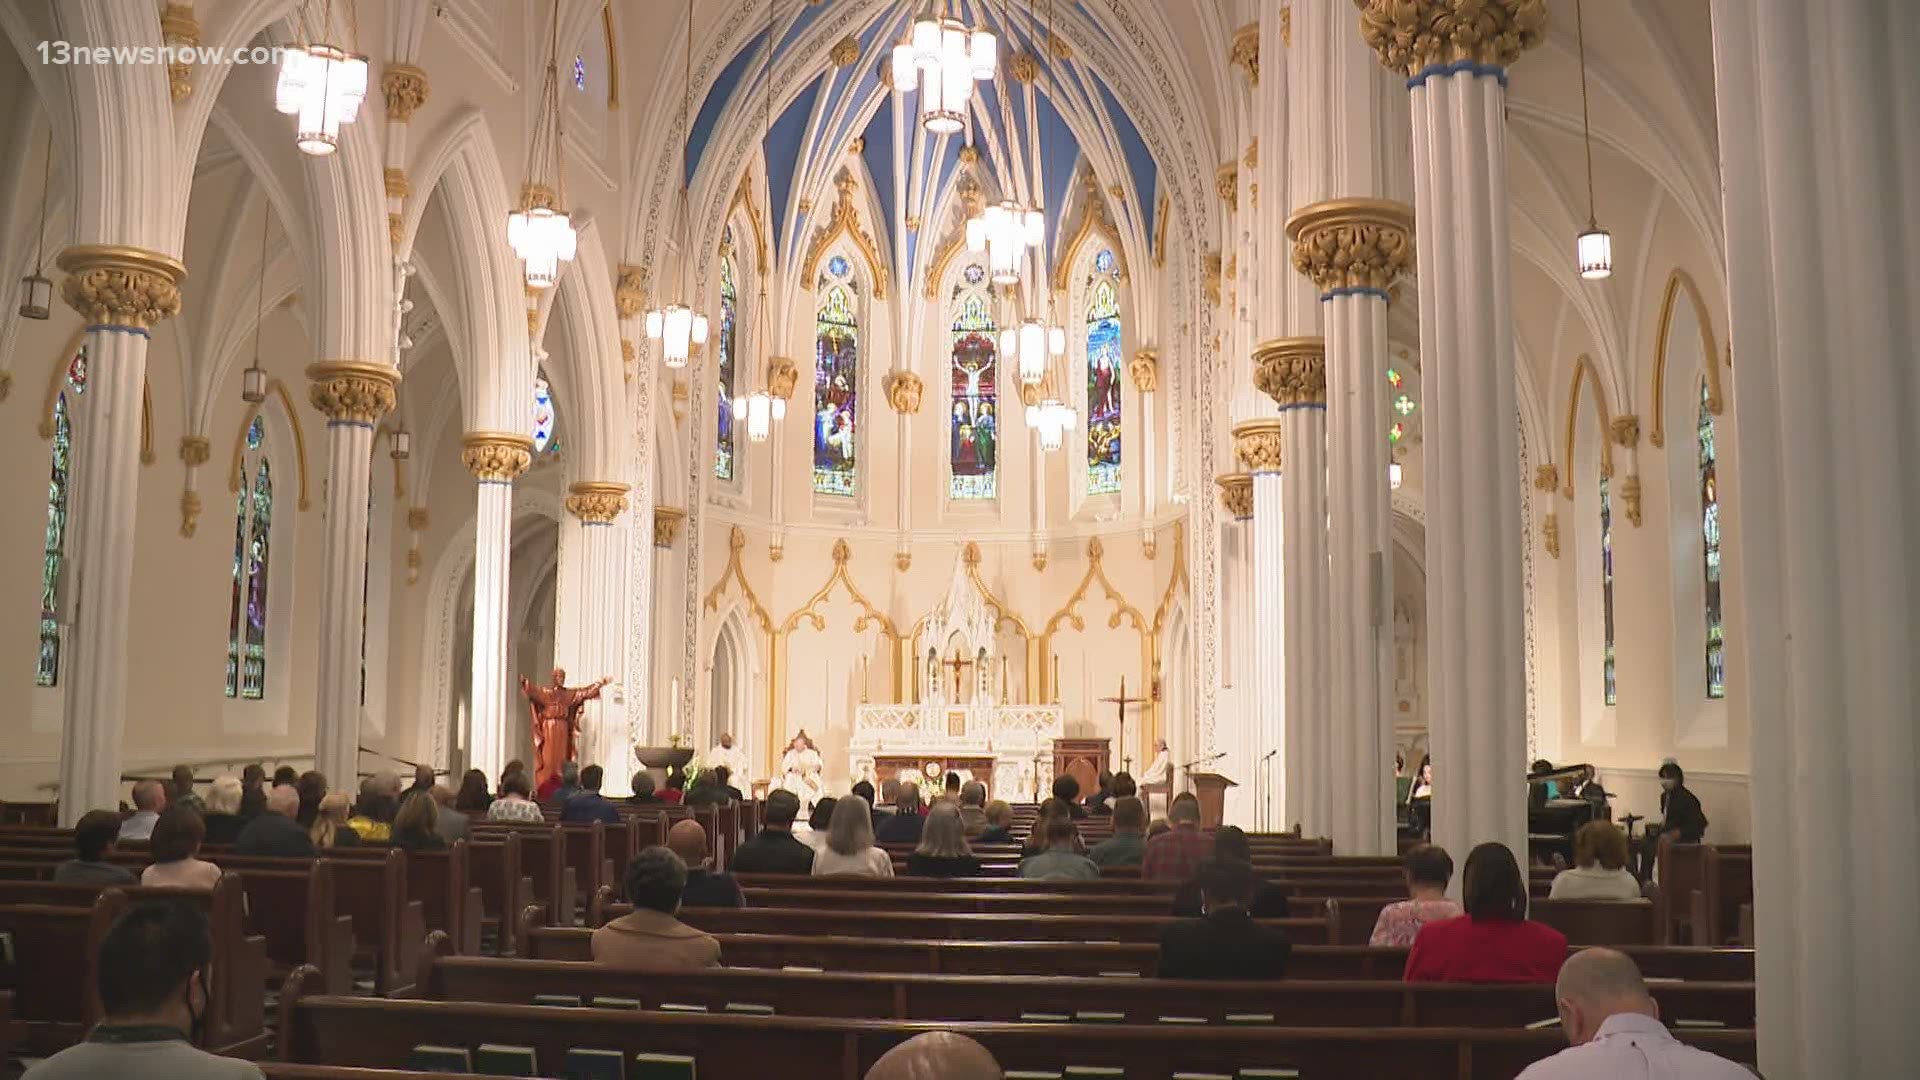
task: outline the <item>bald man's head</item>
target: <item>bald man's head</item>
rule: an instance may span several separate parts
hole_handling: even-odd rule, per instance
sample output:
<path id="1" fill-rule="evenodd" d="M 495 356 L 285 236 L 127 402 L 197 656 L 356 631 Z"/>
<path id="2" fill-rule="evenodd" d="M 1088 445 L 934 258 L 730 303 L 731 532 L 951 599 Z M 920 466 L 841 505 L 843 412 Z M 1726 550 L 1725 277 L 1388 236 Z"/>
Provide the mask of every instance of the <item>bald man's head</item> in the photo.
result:
<path id="1" fill-rule="evenodd" d="M 949 1032 L 929 1032 L 904 1042 L 883 1055 L 866 1074 L 866 1080 L 1002 1080 L 1003 1071 L 990 1052 L 977 1042 L 965 1036 Z"/>
<path id="2" fill-rule="evenodd" d="M 680 857 L 690 869 L 703 868 L 709 859 L 707 835 L 703 826 L 689 818 L 676 823 L 669 829 L 667 847 Z"/>
<path id="3" fill-rule="evenodd" d="M 1650 996 L 1638 968 L 1630 957 L 1614 949 L 1594 947 L 1577 950 L 1562 966 L 1556 985 L 1556 999 L 1563 1026 L 1571 1045 L 1581 1045 L 1591 1040 L 1605 1020 L 1615 1015 L 1634 1014 L 1658 1018 L 1658 1006 Z"/>

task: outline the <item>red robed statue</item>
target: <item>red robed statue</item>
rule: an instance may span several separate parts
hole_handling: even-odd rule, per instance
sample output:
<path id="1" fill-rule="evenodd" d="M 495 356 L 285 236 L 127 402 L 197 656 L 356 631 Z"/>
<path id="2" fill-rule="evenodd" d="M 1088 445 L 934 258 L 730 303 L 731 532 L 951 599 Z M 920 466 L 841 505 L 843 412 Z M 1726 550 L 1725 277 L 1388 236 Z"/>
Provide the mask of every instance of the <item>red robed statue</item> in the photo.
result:
<path id="1" fill-rule="evenodd" d="M 604 678 L 585 687 L 569 687 L 565 685 L 566 671 L 557 667 L 552 671 L 552 686 L 537 686 L 523 675 L 520 680 L 522 692 L 529 702 L 535 761 L 535 787 L 537 791 L 551 777 L 558 775 L 564 763 L 575 759 L 577 734 L 584 702 L 600 697 L 601 689 L 611 682 L 611 678 Z"/>

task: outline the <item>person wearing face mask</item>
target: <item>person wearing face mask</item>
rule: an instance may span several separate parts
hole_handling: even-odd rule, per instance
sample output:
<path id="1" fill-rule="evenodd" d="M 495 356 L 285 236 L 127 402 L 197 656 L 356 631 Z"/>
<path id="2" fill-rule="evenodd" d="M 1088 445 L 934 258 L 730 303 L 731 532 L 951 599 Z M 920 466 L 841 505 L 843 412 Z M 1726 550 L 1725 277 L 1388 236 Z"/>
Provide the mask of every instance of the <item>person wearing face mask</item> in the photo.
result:
<path id="1" fill-rule="evenodd" d="M 1660 844 L 1666 842 L 1697 844 L 1701 842 L 1708 823 L 1698 798 L 1685 787 L 1684 771 L 1677 763 L 1670 760 L 1662 764 L 1658 772 L 1661 788 L 1660 805 L 1662 819 L 1657 832 L 1651 832 L 1641 841 L 1641 880 L 1650 880 Z"/>
<path id="2" fill-rule="evenodd" d="M 261 1070 L 250 1062 L 206 1053 L 194 1046 L 208 1008 L 208 971 L 212 952 L 209 924 L 203 912 L 191 904 L 178 901 L 155 901 L 138 904 L 116 921 L 102 940 L 96 966 L 96 983 L 105 1018 L 80 1042 L 27 1069 L 22 1080 L 83 1080 L 107 1076 L 139 1077 L 143 1080 L 264 1080 Z"/>

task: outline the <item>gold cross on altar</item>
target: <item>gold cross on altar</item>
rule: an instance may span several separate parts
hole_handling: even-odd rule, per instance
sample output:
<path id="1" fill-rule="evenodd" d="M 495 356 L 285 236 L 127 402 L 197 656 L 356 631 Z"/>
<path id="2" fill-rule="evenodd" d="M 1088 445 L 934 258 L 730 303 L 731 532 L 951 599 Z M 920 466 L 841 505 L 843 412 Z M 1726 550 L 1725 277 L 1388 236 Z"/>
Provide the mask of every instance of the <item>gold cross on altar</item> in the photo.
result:
<path id="1" fill-rule="evenodd" d="M 1119 727 L 1118 745 L 1120 750 L 1121 765 L 1123 770 L 1129 767 L 1131 758 L 1126 753 L 1125 727 L 1126 719 L 1126 710 L 1129 705 L 1141 704 L 1149 699 L 1142 697 L 1129 697 L 1126 692 L 1124 675 L 1120 681 L 1120 688 L 1117 696 L 1104 697 L 1098 700 L 1104 703 L 1116 704 L 1116 711 Z"/>
<path id="2" fill-rule="evenodd" d="M 961 687 L 961 674 L 964 669 L 973 665 L 974 661 L 963 658 L 959 653 L 952 658 L 941 663 L 953 671 L 953 695 L 957 701 Z"/>

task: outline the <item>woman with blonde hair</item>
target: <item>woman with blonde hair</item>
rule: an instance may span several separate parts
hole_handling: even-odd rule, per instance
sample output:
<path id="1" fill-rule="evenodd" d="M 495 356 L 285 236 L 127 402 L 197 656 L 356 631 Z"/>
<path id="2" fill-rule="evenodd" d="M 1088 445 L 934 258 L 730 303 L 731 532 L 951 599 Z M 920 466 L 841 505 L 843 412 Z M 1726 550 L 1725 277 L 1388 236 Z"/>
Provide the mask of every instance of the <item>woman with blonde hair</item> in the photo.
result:
<path id="1" fill-rule="evenodd" d="M 203 817 L 206 833 L 204 843 L 212 845 L 232 845 L 247 820 L 240 815 L 244 791 L 241 779 L 234 774 L 222 774 L 213 780 L 204 798 L 205 811 Z"/>
<path id="2" fill-rule="evenodd" d="M 346 824 L 351 807 L 351 800 L 345 791 L 335 791 L 327 794 L 319 802 L 313 823 L 309 830 L 309 836 L 315 848 L 320 849 L 360 845 L 360 836 Z"/>
<path id="3" fill-rule="evenodd" d="M 864 798 L 850 795 L 837 801 L 830 821 L 826 845 L 816 854 L 811 876 L 894 877 L 892 862 L 887 852 L 874 844 L 871 808 Z"/>
<path id="4" fill-rule="evenodd" d="M 1642 895 L 1639 881 L 1626 866 L 1629 855 L 1625 835 L 1619 827 L 1607 821 L 1595 820 L 1581 826 L 1574 835 L 1574 867 L 1554 876 L 1549 895 L 1554 900 L 1638 900 Z"/>
<path id="5" fill-rule="evenodd" d="M 980 861 L 972 853 L 964 834 L 964 825 L 958 807 L 949 801 L 942 800 L 934 803 L 926 819 L 920 843 L 907 860 L 906 873 L 911 876 L 954 878 L 978 876 Z"/>

